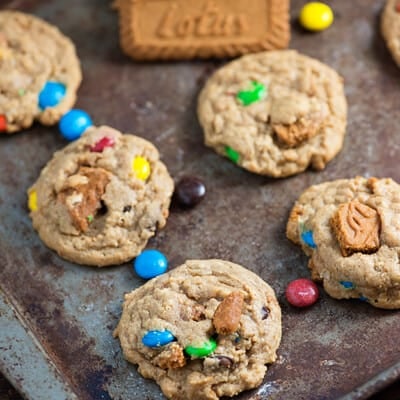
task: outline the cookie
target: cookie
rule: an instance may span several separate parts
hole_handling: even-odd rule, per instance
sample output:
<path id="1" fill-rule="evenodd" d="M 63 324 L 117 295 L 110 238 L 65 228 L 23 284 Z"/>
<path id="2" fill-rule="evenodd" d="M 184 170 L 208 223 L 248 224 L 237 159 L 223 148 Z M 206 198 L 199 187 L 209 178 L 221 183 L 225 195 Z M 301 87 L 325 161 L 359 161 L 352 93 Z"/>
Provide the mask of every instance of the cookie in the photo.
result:
<path id="1" fill-rule="evenodd" d="M 88 128 L 81 138 L 75 141 L 56 153 L 42 171 L 38 179 L 28 191 L 30 214 L 34 227 L 45 244 L 56 251 L 61 257 L 76 263 L 97 266 L 105 266 L 123 263 L 138 255 L 145 246 L 149 238 L 154 235 L 157 227 L 161 228 L 165 225 L 169 210 L 170 199 L 173 191 L 173 182 L 164 164 L 160 161 L 157 149 L 149 142 L 139 137 L 123 133 L 106 126 Z"/>
<path id="2" fill-rule="evenodd" d="M 381 31 L 384 39 L 388 48 L 391 53 L 394 60 L 400 66 L 400 0 L 387 0 L 386 4 L 381 17 Z"/>
<path id="3" fill-rule="evenodd" d="M 158 0 L 156 4 L 146 0 L 117 0 L 113 3 L 119 11 L 120 29 L 120 41 L 123 51 L 132 58 L 140 60 L 205 58 L 216 57 L 231 57 L 257 51 L 286 48 L 290 38 L 289 13 L 289 0 L 253 0 L 251 8 L 246 0 L 236 0 L 234 6 L 230 0 Z"/>
<path id="4" fill-rule="evenodd" d="M 342 148 L 346 127 L 347 105 L 344 93 L 342 79 L 334 70 L 318 61 L 303 55 L 293 50 L 283 50 L 259 53 L 245 56 L 228 64 L 217 71 L 208 81 L 200 94 L 198 102 L 198 117 L 205 134 L 205 144 L 240 166 L 254 173 L 276 177 L 285 177 L 302 172 L 309 166 L 320 171 Z"/>
<path id="5" fill-rule="evenodd" d="M 34 16 L 15 11 L 0 11 L 0 132 L 8 134 L 30 127 L 35 120 L 47 125 L 53 125 L 72 107 L 76 99 L 76 93 L 81 81 L 81 68 L 72 42 L 60 32 L 57 28 Z"/>
<path id="6" fill-rule="evenodd" d="M 215 400 L 223 396 L 232 396 L 261 384 L 267 369 L 266 365 L 276 360 L 276 353 L 281 337 L 281 311 L 272 288 L 254 273 L 236 264 L 221 260 L 190 260 L 171 271 L 152 280 L 125 296 L 122 315 L 114 334 L 120 341 L 125 358 L 132 363 L 138 364 L 139 372 L 146 378 L 154 379 L 160 386 L 166 397 L 175 400 Z"/>
<path id="7" fill-rule="evenodd" d="M 322 281 L 324 288 L 329 295 L 338 299 L 357 298 L 368 302 L 375 307 L 393 309 L 400 308 L 400 275 L 398 254 L 400 250 L 400 185 L 391 179 L 382 179 L 357 177 L 353 179 L 343 179 L 312 186 L 301 195 L 292 209 L 287 226 L 287 237 L 302 248 L 305 253 L 310 256 L 309 267 L 314 280 Z"/>

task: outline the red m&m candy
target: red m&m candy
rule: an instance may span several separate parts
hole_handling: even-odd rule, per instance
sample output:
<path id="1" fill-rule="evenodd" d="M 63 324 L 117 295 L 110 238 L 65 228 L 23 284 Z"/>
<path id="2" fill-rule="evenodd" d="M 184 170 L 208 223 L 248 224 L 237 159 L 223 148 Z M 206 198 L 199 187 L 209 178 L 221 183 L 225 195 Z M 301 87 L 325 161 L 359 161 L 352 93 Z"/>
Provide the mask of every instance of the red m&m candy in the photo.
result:
<path id="1" fill-rule="evenodd" d="M 316 302 L 319 296 L 319 292 L 317 286 L 312 280 L 304 278 L 300 278 L 289 283 L 289 285 L 287 286 L 285 294 L 287 299 L 290 304 L 296 307 L 306 307 L 310 306 Z"/>
<path id="2" fill-rule="evenodd" d="M 6 115 L 0 115 L 0 132 L 5 132 L 7 129 L 7 120 L 5 116 Z"/>
<path id="3" fill-rule="evenodd" d="M 115 142 L 114 138 L 106 136 L 105 136 L 94 144 L 90 149 L 91 152 L 103 152 L 103 150 L 107 147 L 113 147 L 115 143 Z"/>

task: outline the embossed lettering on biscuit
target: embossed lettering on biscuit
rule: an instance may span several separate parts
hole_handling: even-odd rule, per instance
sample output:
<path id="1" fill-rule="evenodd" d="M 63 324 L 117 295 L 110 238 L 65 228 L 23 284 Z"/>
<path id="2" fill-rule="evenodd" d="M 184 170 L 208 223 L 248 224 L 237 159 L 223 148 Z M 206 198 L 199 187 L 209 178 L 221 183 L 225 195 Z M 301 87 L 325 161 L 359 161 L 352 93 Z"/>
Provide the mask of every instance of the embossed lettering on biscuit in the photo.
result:
<path id="1" fill-rule="evenodd" d="M 244 301 L 243 294 L 239 292 L 232 292 L 220 303 L 215 312 L 213 319 L 213 324 L 218 334 L 223 334 L 225 335 L 233 333 L 238 329 Z"/>
<path id="2" fill-rule="evenodd" d="M 214 1 L 208 1 L 201 12 L 195 12 L 191 14 L 187 13 L 182 15 L 177 2 L 168 2 L 170 3 L 163 16 L 159 28 L 157 31 L 158 36 L 165 39 L 181 37 L 185 38 L 189 37 L 220 36 L 233 36 L 243 34 L 250 29 L 247 16 L 242 13 L 236 14 L 232 13 L 223 14 Z"/>
<path id="3" fill-rule="evenodd" d="M 58 195 L 58 200 L 65 204 L 68 210 L 74 225 L 78 229 L 83 232 L 87 230 L 98 210 L 102 208 L 101 199 L 110 180 L 109 173 L 105 170 L 101 168 L 80 167 L 77 173 L 69 177 L 64 188 Z"/>
<path id="4" fill-rule="evenodd" d="M 331 220 L 331 224 L 339 243 L 343 257 L 349 256 L 355 252 L 370 253 L 377 251 L 380 245 L 379 235 L 380 231 L 380 217 L 376 210 L 366 205 L 361 203 L 357 199 L 340 205 L 336 213 Z"/>

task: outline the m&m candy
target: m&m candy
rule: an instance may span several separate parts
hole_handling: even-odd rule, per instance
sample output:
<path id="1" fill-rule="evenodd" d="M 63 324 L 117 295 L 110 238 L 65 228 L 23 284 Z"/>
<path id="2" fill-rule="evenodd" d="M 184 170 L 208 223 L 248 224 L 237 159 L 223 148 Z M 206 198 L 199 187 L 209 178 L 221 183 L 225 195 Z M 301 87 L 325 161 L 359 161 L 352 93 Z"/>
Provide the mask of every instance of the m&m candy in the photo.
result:
<path id="1" fill-rule="evenodd" d="M 59 128 L 61 133 L 64 138 L 70 141 L 78 139 L 83 133 L 87 128 L 93 125 L 92 121 L 89 115 L 85 111 L 77 109 L 73 109 L 63 115 L 59 123 Z"/>
<path id="2" fill-rule="evenodd" d="M 37 192 L 34 190 L 30 192 L 28 196 L 28 207 L 30 211 L 37 211 Z"/>
<path id="3" fill-rule="evenodd" d="M 138 156 L 133 159 L 132 164 L 132 169 L 136 177 L 141 180 L 146 181 L 150 175 L 151 171 L 151 168 L 149 163 L 146 158 L 139 156 Z"/>
<path id="4" fill-rule="evenodd" d="M 45 83 L 45 84 L 39 95 L 39 107 L 44 110 L 49 107 L 53 107 L 59 104 L 65 96 L 66 92 L 66 88 L 64 84 L 58 82 L 50 81 Z"/>
<path id="5" fill-rule="evenodd" d="M 188 208 L 193 207 L 201 201 L 205 197 L 206 189 L 204 184 L 199 178 L 188 176 L 184 176 L 186 177 L 182 177 L 176 186 L 175 191 L 175 196 L 180 205 Z"/>
<path id="6" fill-rule="evenodd" d="M 3 132 L 7 130 L 7 120 L 5 115 L 0 115 L 0 132 Z"/>
<path id="7" fill-rule="evenodd" d="M 166 272 L 168 265 L 167 259 L 164 254 L 157 250 L 152 249 L 144 250 L 144 251 L 136 257 L 133 264 L 136 274 L 140 277 L 144 279 L 149 279 L 157 276 L 162 274 Z"/>
<path id="8" fill-rule="evenodd" d="M 313 232 L 310 230 L 309 230 L 301 233 L 301 238 L 304 243 L 311 248 L 315 249 L 317 246 L 314 241 L 313 236 Z"/>
<path id="9" fill-rule="evenodd" d="M 239 153 L 233 149 L 229 146 L 225 146 L 225 153 L 228 158 L 233 162 L 236 164 L 238 163 L 239 159 Z"/>
<path id="10" fill-rule="evenodd" d="M 346 289 L 354 289 L 355 287 L 355 286 L 352 282 L 348 281 L 341 281 L 339 282 L 342 287 Z"/>
<path id="11" fill-rule="evenodd" d="M 251 83 L 251 87 L 247 90 L 239 91 L 236 96 L 239 101 L 245 106 L 247 106 L 253 103 L 263 99 L 266 95 L 266 89 L 265 85 L 259 82 L 254 81 L 252 82 Z"/>
<path id="12" fill-rule="evenodd" d="M 205 357 L 214 352 L 217 346 L 217 345 L 216 341 L 212 338 L 209 339 L 209 340 L 205 342 L 200 346 L 188 346 L 185 348 L 185 352 L 190 356 L 196 358 L 198 358 Z"/>
<path id="13" fill-rule="evenodd" d="M 316 302 L 319 296 L 319 293 L 317 285 L 309 279 L 304 278 L 300 278 L 290 282 L 286 289 L 285 294 L 287 299 L 290 304 L 296 307 L 306 307 L 310 306 Z"/>
<path id="14" fill-rule="evenodd" d="M 175 340 L 175 338 L 171 332 L 167 330 L 149 330 L 142 338 L 142 342 L 145 346 L 153 348 L 158 347 L 160 347 L 170 343 Z"/>
<path id="15" fill-rule="evenodd" d="M 301 26 L 308 30 L 313 31 L 321 31 L 327 29 L 332 23 L 334 19 L 334 15 L 332 9 L 328 5 L 321 2 L 310 2 L 303 6 L 300 12 L 299 19 Z"/>
<path id="16" fill-rule="evenodd" d="M 90 149 L 91 152 L 103 152 L 104 149 L 108 147 L 113 147 L 115 143 L 115 142 L 114 138 L 105 136 L 95 143 Z"/>

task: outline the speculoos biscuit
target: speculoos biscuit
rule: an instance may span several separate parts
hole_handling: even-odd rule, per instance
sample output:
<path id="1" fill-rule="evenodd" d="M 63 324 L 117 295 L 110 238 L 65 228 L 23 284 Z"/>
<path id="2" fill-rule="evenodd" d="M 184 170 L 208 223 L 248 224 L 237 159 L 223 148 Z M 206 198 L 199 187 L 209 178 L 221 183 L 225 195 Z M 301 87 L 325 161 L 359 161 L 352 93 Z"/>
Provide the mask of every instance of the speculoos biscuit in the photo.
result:
<path id="1" fill-rule="evenodd" d="M 141 60 L 206 58 L 215 57 L 231 57 L 264 50 L 287 48 L 290 37 L 289 14 L 289 0 L 254 0 L 250 8 L 247 0 L 230 1 L 226 0 L 160 0 L 156 2 L 147 0 L 118 0 L 113 3 L 119 11 L 120 29 L 120 41 L 123 51 L 134 59 Z"/>

